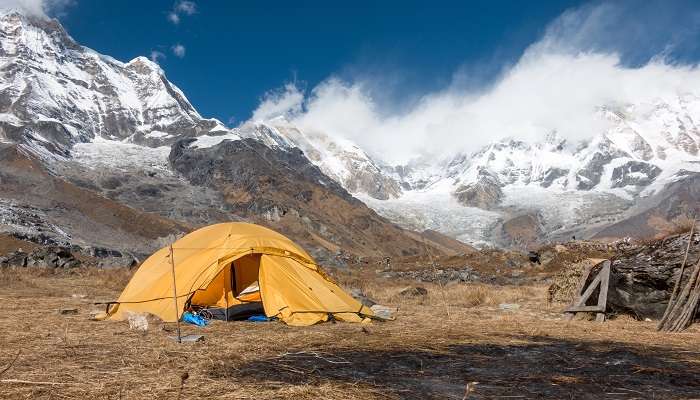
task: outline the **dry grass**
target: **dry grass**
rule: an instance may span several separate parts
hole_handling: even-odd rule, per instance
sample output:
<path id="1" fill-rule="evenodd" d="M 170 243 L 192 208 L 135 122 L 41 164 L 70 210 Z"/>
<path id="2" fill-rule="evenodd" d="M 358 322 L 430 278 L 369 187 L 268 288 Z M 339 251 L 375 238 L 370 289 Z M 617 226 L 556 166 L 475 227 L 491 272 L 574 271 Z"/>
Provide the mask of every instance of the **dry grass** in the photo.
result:
<path id="1" fill-rule="evenodd" d="M 330 323 L 301 328 L 288 327 L 278 323 L 216 322 L 203 329 L 185 325 L 185 333 L 204 333 L 205 342 L 180 345 L 167 338 L 171 333 L 160 329 L 143 333 L 131 331 L 124 322 L 97 322 L 88 320 L 93 301 L 115 297 L 130 275 L 128 271 L 83 271 L 60 273 L 0 271 L 0 371 L 21 350 L 18 359 L 0 379 L 0 399 L 189 399 L 193 398 L 256 399 L 296 398 L 301 399 L 462 399 L 468 382 L 478 382 L 468 398 L 481 399 L 509 396 L 513 398 L 691 398 L 700 396 L 700 354 L 697 348 L 700 332 L 696 326 L 681 334 L 656 333 L 653 324 L 621 318 L 604 324 L 582 321 L 565 322 L 559 318 L 559 305 L 548 305 L 545 286 L 447 285 L 443 296 L 438 285 L 423 285 L 429 291 L 427 297 L 402 298 L 398 292 L 412 282 L 393 282 L 357 272 L 339 277 L 340 282 L 361 281 L 366 293 L 380 301 L 400 308 L 397 321 L 367 325 Z M 520 303 L 519 311 L 498 310 L 498 303 Z M 55 310 L 67 307 L 78 308 L 78 315 L 59 315 Z M 84 300 L 72 294 L 87 294 Z M 449 318 L 442 306 L 447 302 Z"/>
<path id="2" fill-rule="evenodd" d="M 446 302 L 449 307 L 471 308 L 481 306 L 496 306 L 502 303 L 515 303 L 534 302 L 541 304 L 545 294 L 541 286 L 534 287 L 530 286 L 496 286 L 479 283 L 459 284 L 450 284 L 443 286 L 433 283 L 423 283 L 416 285 L 427 289 L 429 295 L 406 298 L 399 293 L 407 287 L 416 286 L 415 283 L 408 282 L 398 285 L 387 286 L 379 282 L 364 285 L 364 290 L 367 295 L 383 304 L 421 305 L 442 307 Z"/>
<path id="3" fill-rule="evenodd" d="M 658 217 L 651 217 L 649 224 L 655 227 L 660 232 L 653 239 L 662 239 L 666 237 L 678 234 L 686 233 L 690 231 L 694 223 L 696 223 L 696 217 L 691 216 L 686 214 L 682 214 L 669 221 L 663 219 Z"/>

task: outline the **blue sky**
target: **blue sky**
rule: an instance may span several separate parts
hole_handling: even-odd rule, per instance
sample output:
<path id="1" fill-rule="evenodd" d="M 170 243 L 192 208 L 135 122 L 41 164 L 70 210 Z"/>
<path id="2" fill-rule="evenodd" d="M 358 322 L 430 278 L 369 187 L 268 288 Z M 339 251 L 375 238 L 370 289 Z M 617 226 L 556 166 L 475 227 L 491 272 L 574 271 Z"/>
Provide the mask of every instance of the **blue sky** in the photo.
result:
<path id="1" fill-rule="evenodd" d="M 204 117 L 215 117 L 232 127 L 251 119 L 264 120 L 283 115 L 302 129 L 316 131 L 352 141 L 382 160 L 395 163 L 451 151 L 473 151 L 501 137 L 537 140 L 554 131 L 572 143 L 591 138 L 603 129 L 594 113 L 600 106 L 614 107 L 674 100 L 700 87 L 700 3 L 696 0 L 534 1 L 393 1 L 355 2 L 299 1 L 172 1 L 0 0 L 0 4 L 14 2 L 54 11 L 76 41 L 125 62 L 137 56 L 152 56 L 161 64 L 169 79 L 180 87 Z"/>
<path id="2" fill-rule="evenodd" d="M 350 80 L 362 77 L 385 87 L 376 96 L 386 96 L 386 103 L 397 107 L 419 94 L 440 89 L 452 83 L 455 72 L 467 68 L 477 77 L 466 84 L 492 79 L 503 67 L 515 62 L 526 47 L 543 35 L 546 25 L 567 9 L 578 6 L 579 1 L 367 1 L 339 2 L 317 1 L 195 1 L 195 11 L 189 15 L 187 7 L 179 10 L 175 1 L 94 1 L 78 0 L 58 17 L 69 32 L 81 44 L 124 61 L 156 51 L 165 55 L 158 59 L 169 79 L 178 85 L 203 115 L 216 117 L 225 122 L 247 120 L 265 93 L 293 81 L 309 90 L 331 75 Z M 172 47 L 181 44 L 185 50 L 181 58 L 174 54 Z M 174 9 L 179 18 L 177 25 L 170 17 Z"/>

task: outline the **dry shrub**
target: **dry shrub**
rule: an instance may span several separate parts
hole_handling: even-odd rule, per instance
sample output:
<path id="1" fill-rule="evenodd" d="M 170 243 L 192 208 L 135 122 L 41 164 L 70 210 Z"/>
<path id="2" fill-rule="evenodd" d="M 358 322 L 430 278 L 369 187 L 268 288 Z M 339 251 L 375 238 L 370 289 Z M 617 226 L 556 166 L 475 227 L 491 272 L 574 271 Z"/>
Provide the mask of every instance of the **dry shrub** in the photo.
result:
<path id="1" fill-rule="evenodd" d="M 475 307 L 484 304 L 489 297 L 491 291 L 487 288 L 481 285 L 476 286 L 471 286 L 465 287 L 464 293 L 461 297 L 461 301 L 465 306 L 470 307 Z"/>
<path id="2" fill-rule="evenodd" d="M 682 214 L 669 221 L 667 221 L 662 218 L 655 216 L 649 217 L 649 225 L 654 227 L 660 232 L 654 237 L 657 239 L 662 239 L 669 236 L 685 233 L 690 231 L 696 221 L 696 219 L 687 214 Z"/>
<path id="3" fill-rule="evenodd" d="M 579 262 L 570 264 L 564 268 L 553 277 L 553 282 L 548 289 L 548 303 L 570 303 L 573 299 L 577 288 L 578 288 L 581 278 L 586 267 L 593 263 L 587 259 Z"/>
<path id="4" fill-rule="evenodd" d="M 673 225 L 675 232 L 673 233 L 684 233 L 689 232 L 696 222 L 695 218 L 691 218 L 690 216 L 686 215 L 680 215 L 672 220 L 671 222 Z"/>

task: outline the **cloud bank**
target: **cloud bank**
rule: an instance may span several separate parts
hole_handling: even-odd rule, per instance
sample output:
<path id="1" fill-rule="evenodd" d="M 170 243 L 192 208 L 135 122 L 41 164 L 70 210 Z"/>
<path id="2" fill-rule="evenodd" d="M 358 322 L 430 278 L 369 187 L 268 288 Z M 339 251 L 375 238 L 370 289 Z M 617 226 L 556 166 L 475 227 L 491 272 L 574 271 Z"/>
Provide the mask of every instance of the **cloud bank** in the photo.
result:
<path id="1" fill-rule="evenodd" d="M 347 82 L 332 76 L 305 94 L 293 84 L 267 94 L 253 114 L 253 119 L 268 119 L 275 116 L 284 115 L 303 128 L 353 140 L 371 153 L 390 163 L 402 163 L 419 156 L 445 155 L 458 151 L 474 151 L 495 140 L 510 137 L 534 141 L 553 131 L 573 142 L 589 138 L 604 131 L 606 124 L 594 115 L 597 107 L 653 102 L 659 99 L 671 100 L 681 94 L 700 86 L 700 72 L 695 65 L 680 64 L 672 58 L 674 50 L 690 40 L 697 41 L 697 32 L 691 27 L 700 21 L 700 13 L 684 17 L 689 29 L 678 26 L 674 35 L 659 39 L 665 26 L 643 29 L 651 23 L 668 20 L 679 21 L 654 8 L 644 11 L 642 20 L 635 17 L 634 7 L 640 3 L 606 3 L 568 11 L 551 23 L 540 40 L 529 47 L 517 62 L 494 81 L 484 85 L 478 90 L 460 90 L 453 85 L 437 92 L 423 94 L 413 107 L 398 113 L 386 113 L 372 96 L 382 88 L 376 85 L 376 79 Z"/>

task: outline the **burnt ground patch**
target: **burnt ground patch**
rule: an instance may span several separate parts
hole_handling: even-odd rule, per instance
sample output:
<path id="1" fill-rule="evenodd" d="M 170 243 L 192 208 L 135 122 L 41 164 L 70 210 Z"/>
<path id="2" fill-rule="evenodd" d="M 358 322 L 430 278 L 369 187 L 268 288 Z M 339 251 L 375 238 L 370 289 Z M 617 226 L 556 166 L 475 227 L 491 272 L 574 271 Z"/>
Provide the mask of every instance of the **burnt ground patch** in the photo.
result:
<path id="1" fill-rule="evenodd" d="M 645 346 L 635 347 L 622 343 L 607 341 L 588 341 L 580 342 L 540 336 L 530 337 L 505 336 L 500 339 L 518 344 L 458 344 L 443 348 L 377 349 L 299 349 L 281 353 L 277 356 L 243 363 L 235 359 L 225 363 L 228 367 L 217 367 L 208 371 L 209 377 L 237 381 L 255 381 L 262 385 L 283 383 L 291 385 L 346 383 L 368 387 L 391 398 L 412 399 L 464 399 L 467 382 L 477 382 L 468 399 L 482 399 L 503 397 L 512 398 L 599 399 L 604 398 L 647 399 L 700 398 L 700 352 L 675 354 L 667 348 Z"/>

